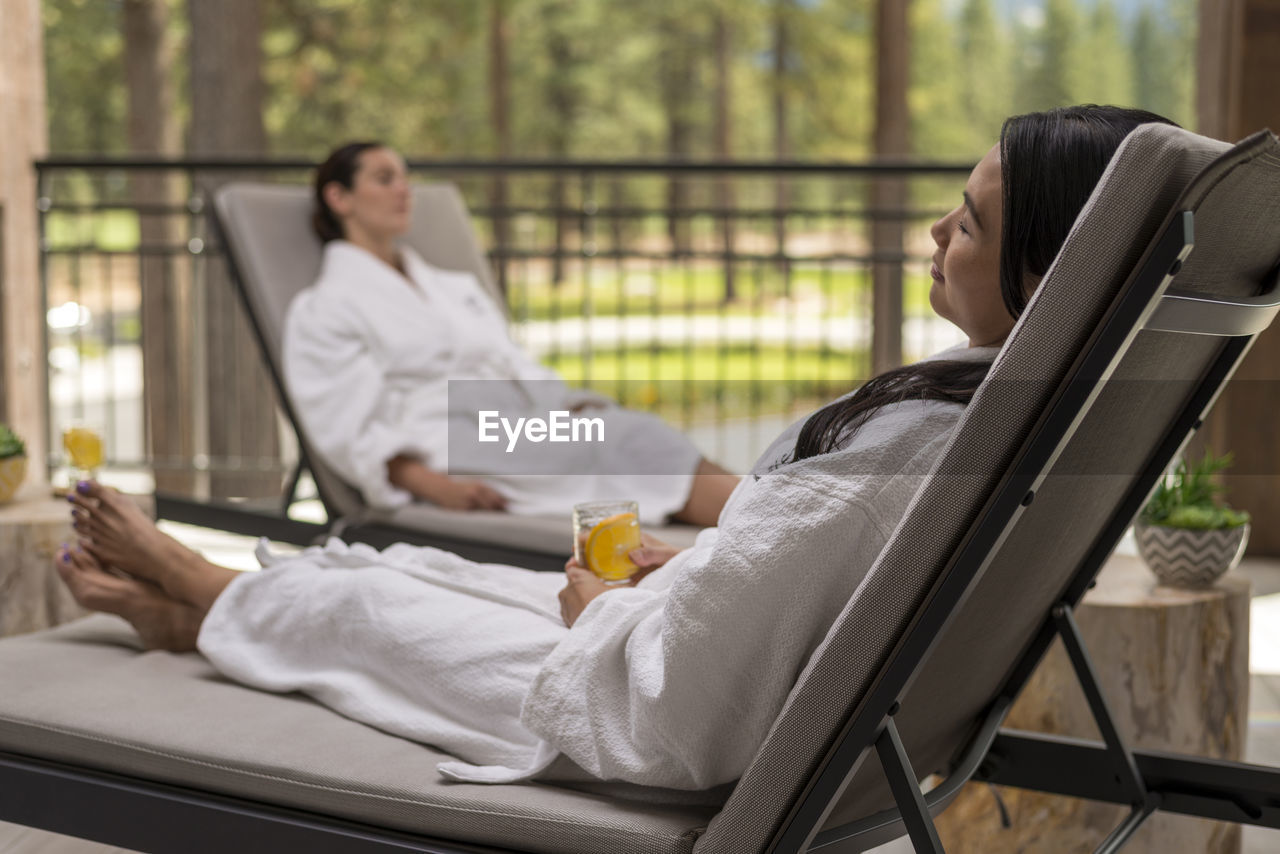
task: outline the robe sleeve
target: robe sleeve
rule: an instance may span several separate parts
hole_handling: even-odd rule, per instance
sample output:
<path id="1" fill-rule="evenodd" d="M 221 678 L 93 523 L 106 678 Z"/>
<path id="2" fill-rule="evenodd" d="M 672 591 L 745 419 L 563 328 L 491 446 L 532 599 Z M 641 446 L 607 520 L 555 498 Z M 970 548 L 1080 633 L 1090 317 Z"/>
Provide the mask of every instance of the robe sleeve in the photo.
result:
<path id="1" fill-rule="evenodd" d="M 318 298 L 314 292 L 304 293 L 294 300 L 287 315 L 284 340 L 285 383 L 296 412 L 309 439 L 327 463 L 361 492 L 367 502 L 375 508 L 395 508 L 413 500 L 409 493 L 390 484 L 385 464 L 396 455 L 416 456 L 428 464 L 428 452 L 411 427 L 395 421 L 396 407 L 390 397 L 386 374 L 354 312 Z"/>

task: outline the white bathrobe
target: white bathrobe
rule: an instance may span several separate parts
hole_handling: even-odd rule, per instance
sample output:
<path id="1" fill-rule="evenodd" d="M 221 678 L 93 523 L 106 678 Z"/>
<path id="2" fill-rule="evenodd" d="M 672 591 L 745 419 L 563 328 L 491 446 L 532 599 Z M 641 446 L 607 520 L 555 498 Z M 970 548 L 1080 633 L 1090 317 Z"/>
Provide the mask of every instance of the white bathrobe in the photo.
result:
<path id="1" fill-rule="evenodd" d="M 409 502 L 412 496 L 389 483 L 385 463 L 399 454 L 416 456 L 433 469 L 457 476 L 478 476 L 508 497 L 508 510 L 519 514 L 568 516 L 574 503 L 603 499 L 637 500 L 645 522 L 659 522 L 686 504 L 701 454 L 686 438 L 654 415 L 623 409 L 602 396 L 568 388 L 555 372 L 530 359 L 510 338 L 503 313 L 473 275 L 432 268 L 410 249 L 401 250 L 408 279 L 367 251 L 341 240 L 327 244 L 318 282 L 295 297 L 287 313 L 283 346 L 285 384 L 300 420 L 319 453 L 376 508 L 393 508 Z M 604 419 L 605 443 L 524 444 L 523 456 L 505 453 L 507 438 L 493 444 L 478 444 L 477 410 L 494 410 L 514 424 L 518 417 L 540 417 L 586 405 L 580 416 Z"/>
<path id="2" fill-rule="evenodd" d="M 210 610 L 199 637 L 199 648 L 220 671 L 237 681 L 269 691 L 303 691 L 343 714 L 406 738 L 438 746 L 461 760 L 439 766 L 446 778 L 478 782 L 510 782 L 523 779 L 618 781 L 668 789 L 701 790 L 736 780 L 756 752 L 805 663 L 873 563 L 948 440 L 963 408 L 955 404 L 913 401 L 882 409 L 869 420 L 845 449 L 776 468 L 769 465 L 793 446 L 798 424 L 781 436 L 733 494 L 715 527 L 636 586 L 606 591 L 590 603 L 570 630 L 562 624 L 557 598 L 564 576 L 472 562 L 439 550 L 399 545 L 381 552 L 334 542 L 235 579 Z M 994 356 L 988 348 L 948 355 Z"/>

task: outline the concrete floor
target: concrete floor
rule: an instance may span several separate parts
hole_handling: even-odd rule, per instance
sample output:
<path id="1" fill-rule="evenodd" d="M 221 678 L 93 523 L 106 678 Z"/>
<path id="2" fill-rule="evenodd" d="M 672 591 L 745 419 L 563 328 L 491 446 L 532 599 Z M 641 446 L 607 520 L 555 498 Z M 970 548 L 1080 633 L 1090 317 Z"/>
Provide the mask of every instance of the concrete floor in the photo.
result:
<path id="1" fill-rule="evenodd" d="M 1257 764 L 1280 766 L 1280 560 L 1247 560 L 1236 570 L 1250 578 L 1252 585 L 1250 668 L 1251 672 L 1250 713 L 1246 759 Z M 130 854 L 125 850 L 0 822 L 0 854 Z M 211 561 L 243 569 L 255 568 L 252 539 L 190 526 L 161 523 L 164 530 L 201 552 Z M 1280 850 L 1280 831 L 1257 828 L 1244 828 L 1243 854 L 1271 854 Z M 908 840 L 901 839 L 875 849 L 875 854 L 909 854 L 913 850 Z M 292 546 L 273 544 L 273 551 L 285 552 L 296 549 Z M 1132 542 L 1122 542 L 1119 551 L 1131 550 Z"/>

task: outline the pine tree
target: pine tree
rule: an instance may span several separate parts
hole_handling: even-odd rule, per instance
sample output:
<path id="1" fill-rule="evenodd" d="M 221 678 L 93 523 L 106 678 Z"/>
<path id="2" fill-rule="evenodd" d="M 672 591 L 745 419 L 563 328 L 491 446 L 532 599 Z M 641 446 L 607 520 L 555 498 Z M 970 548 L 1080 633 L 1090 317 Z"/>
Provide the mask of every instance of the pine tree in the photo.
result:
<path id="1" fill-rule="evenodd" d="M 948 156 L 970 155 L 978 156 L 997 139 L 1003 120 L 1013 109 L 1012 79 L 1007 45 L 998 25 L 991 0 L 965 0 L 956 23 L 958 39 L 958 78 L 961 84 L 960 96 L 964 105 L 964 122 L 969 129 L 972 142 L 961 149 L 951 152 Z"/>
<path id="2" fill-rule="evenodd" d="M 1075 94 L 1077 102 L 1129 105 L 1133 102 L 1133 67 L 1129 59 L 1121 20 L 1112 0 L 1098 0 L 1090 20 L 1085 53 L 1088 60 L 1082 68 L 1082 89 Z"/>
<path id="3" fill-rule="evenodd" d="M 1178 42 L 1175 34 L 1158 20 L 1150 7 L 1144 6 L 1137 16 L 1134 27 L 1131 52 L 1135 85 L 1135 106 L 1172 118 L 1179 112 L 1176 82 L 1178 75 Z"/>
<path id="4" fill-rule="evenodd" d="M 1043 110 L 1074 103 L 1078 93 L 1084 89 L 1081 78 L 1084 65 L 1080 41 L 1080 26 L 1078 12 L 1072 0 L 1046 0 L 1043 23 L 1039 26 L 1025 31 L 1025 37 L 1018 40 L 1022 47 L 1020 83 L 1018 93 L 1019 111 Z"/>

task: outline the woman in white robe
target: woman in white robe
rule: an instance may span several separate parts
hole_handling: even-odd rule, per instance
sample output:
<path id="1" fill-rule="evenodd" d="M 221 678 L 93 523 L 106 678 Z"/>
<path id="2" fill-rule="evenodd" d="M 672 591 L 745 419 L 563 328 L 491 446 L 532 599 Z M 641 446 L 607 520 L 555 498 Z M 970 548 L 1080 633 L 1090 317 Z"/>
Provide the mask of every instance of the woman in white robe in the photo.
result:
<path id="1" fill-rule="evenodd" d="M 967 334 L 968 345 L 881 375 L 781 435 L 734 492 L 715 527 L 680 553 L 652 543 L 632 554 L 645 569 L 632 586 L 609 588 L 571 560 L 564 577 L 472 562 L 439 550 L 400 545 L 382 551 L 334 542 L 286 560 L 263 556 L 265 571 L 244 574 L 211 565 L 158 532 L 131 502 L 92 483 L 79 484 L 73 513 L 81 545 L 60 555 L 58 571 L 82 605 L 124 615 L 153 647 L 200 650 L 225 676 L 266 691 L 303 691 L 345 715 L 404 737 L 437 746 L 458 758 L 438 768 L 448 778 L 478 782 L 582 778 L 688 790 L 712 788 L 740 777 L 773 723 L 796 677 L 885 544 L 952 434 L 959 417 L 1124 134 L 1152 114 L 1090 106 L 1010 119 L 1000 142 L 972 172 L 961 204 L 934 225 L 933 307 Z M 1054 216 L 1010 237 L 1006 216 L 1033 198 L 1052 201 Z M 1049 192 L 1065 174 L 1073 186 L 1068 192 Z"/>
<path id="2" fill-rule="evenodd" d="M 408 228 L 411 197 L 404 163 L 396 153 L 376 143 L 355 143 L 338 148 L 317 171 L 315 230 L 326 244 L 319 280 L 290 303 L 284 330 L 284 378 L 293 406 L 317 452 L 375 507 L 392 509 L 416 498 L 457 509 L 505 509 L 516 514 L 567 516 L 576 502 L 623 498 L 638 501 L 643 521 L 658 524 L 670 516 L 698 525 L 712 525 L 738 479 L 705 459 L 688 439 L 654 415 L 626 409 L 599 395 L 568 388 L 555 372 L 537 363 L 511 340 L 504 315 L 473 274 L 433 268 L 411 249 L 396 243 Z M 556 412 L 600 421 L 598 441 L 510 443 L 496 419 L 548 418 Z M 493 411 L 492 443 L 478 441 L 480 411 Z"/>

